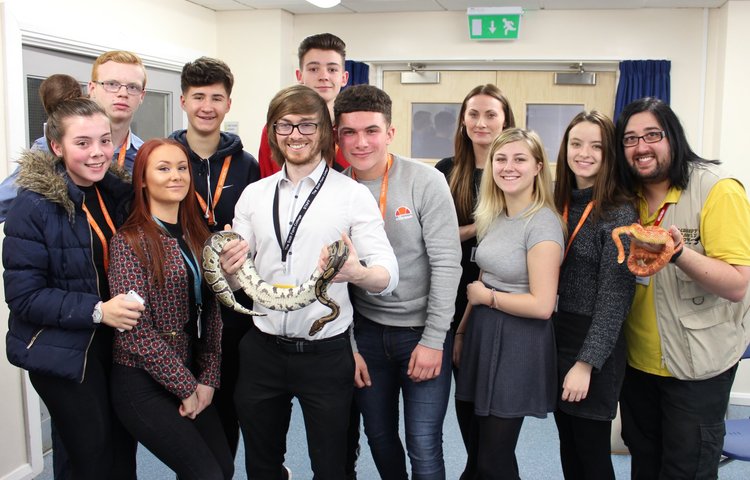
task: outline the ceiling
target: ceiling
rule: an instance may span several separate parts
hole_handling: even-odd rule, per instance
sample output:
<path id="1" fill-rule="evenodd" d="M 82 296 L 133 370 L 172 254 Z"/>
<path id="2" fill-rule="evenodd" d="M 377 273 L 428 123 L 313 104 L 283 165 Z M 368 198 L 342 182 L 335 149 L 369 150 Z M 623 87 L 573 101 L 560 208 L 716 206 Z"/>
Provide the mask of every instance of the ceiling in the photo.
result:
<path id="1" fill-rule="evenodd" d="M 616 9 L 661 8 L 714 8 L 722 6 L 728 0 L 526 0 L 522 1 L 516 0 L 342 0 L 340 5 L 329 9 L 322 9 L 314 6 L 303 0 L 186 0 L 215 11 L 250 10 L 283 9 L 293 14 L 331 14 L 354 13 L 415 12 L 450 11 L 465 11 L 470 7 L 490 7 L 521 6 L 526 10 Z"/>

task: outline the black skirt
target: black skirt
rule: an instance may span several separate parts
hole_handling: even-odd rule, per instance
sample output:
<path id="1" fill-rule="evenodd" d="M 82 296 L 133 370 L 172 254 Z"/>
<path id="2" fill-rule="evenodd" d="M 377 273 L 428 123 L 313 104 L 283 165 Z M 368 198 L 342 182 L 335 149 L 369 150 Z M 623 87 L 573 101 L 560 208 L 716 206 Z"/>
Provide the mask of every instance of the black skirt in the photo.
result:
<path id="1" fill-rule="evenodd" d="M 492 416 L 504 418 L 514 418 L 528 416 L 543 418 L 555 408 L 557 395 L 556 360 L 554 333 L 551 321 L 518 317 L 484 306 L 475 306 L 472 310 L 464 340 L 456 386 L 456 399 L 474 403 L 474 414 L 481 416 Z"/>
<path id="2" fill-rule="evenodd" d="M 596 420 L 611 420 L 615 417 L 626 364 L 626 351 L 624 338 L 622 331 L 611 354 L 599 370 L 592 370 L 589 390 L 586 399 L 579 402 L 561 401 L 562 386 L 565 376 L 575 363 L 583 343 L 589 333 L 592 317 L 564 312 L 556 312 L 553 318 L 557 348 L 557 360 L 559 384 L 558 389 L 558 408 L 566 414 Z"/>

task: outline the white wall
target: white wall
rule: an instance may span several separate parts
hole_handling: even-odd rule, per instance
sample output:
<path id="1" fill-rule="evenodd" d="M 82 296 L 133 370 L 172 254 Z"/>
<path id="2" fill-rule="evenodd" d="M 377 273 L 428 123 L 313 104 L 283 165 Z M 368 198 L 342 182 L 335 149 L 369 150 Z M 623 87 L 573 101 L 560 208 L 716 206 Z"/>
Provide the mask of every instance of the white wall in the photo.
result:
<path id="1" fill-rule="evenodd" d="M 43 32 L 51 36 L 103 47 L 104 50 L 123 49 L 133 51 L 146 57 L 162 57 L 182 61 L 187 61 L 203 54 L 215 55 L 217 50 L 216 15 L 213 11 L 183 0 L 161 0 L 157 2 L 146 0 L 132 0 L 125 2 L 107 0 L 6 0 L 12 7 L 22 29 Z"/>
<path id="2" fill-rule="evenodd" d="M 748 87 L 750 76 L 750 61 L 748 61 L 748 47 L 750 47 L 750 2 L 733 1 L 725 5 L 726 15 L 726 37 L 723 61 L 723 75 L 720 79 L 723 91 L 721 102 L 720 132 L 717 132 L 718 142 L 716 154 L 728 167 L 731 171 L 739 175 L 746 187 L 750 190 L 750 164 L 748 160 L 748 150 L 747 120 L 750 109 L 750 98 Z"/>
<path id="3" fill-rule="evenodd" d="M 264 125 L 268 105 L 271 99 L 280 88 L 295 83 L 294 63 L 290 63 L 290 58 L 296 59 L 297 43 L 293 41 L 293 15 L 281 10 L 264 11 L 222 12 L 217 15 L 218 23 L 219 47 L 218 56 L 229 65 L 235 77 L 235 84 L 232 94 L 232 107 L 224 121 L 239 121 L 239 132 L 246 150 L 257 156 L 260 135 Z"/>

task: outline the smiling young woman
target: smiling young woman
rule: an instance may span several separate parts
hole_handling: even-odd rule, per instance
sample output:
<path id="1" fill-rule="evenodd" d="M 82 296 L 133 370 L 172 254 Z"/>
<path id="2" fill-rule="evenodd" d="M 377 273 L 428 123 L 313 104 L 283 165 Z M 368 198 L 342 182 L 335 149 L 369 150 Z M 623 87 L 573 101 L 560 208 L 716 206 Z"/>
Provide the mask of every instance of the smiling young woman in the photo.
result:
<path id="1" fill-rule="evenodd" d="M 48 407 L 71 464 L 71 477 L 78 479 L 116 478 L 129 480 L 135 476 L 135 443 L 117 419 L 110 404 L 109 379 L 112 366 L 112 339 L 115 328 L 130 329 L 137 323 L 142 307 L 126 301 L 124 295 L 111 296 L 105 277 L 109 264 L 109 240 L 126 217 L 132 188 L 109 168 L 113 151 L 109 120 L 100 106 L 88 99 L 76 98 L 59 102 L 50 113 L 46 128 L 47 140 L 56 156 L 40 151 L 24 152 L 17 183 L 21 190 L 6 219 L 3 262 L 5 269 L 5 297 L 10 308 L 9 329 L 6 352 L 11 363 L 27 370 L 33 386 Z"/>
<path id="2" fill-rule="evenodd" d="M 633 206 L 616 181 L 614 126 L 609 118 L 596 111 L 579 113 L 567 127 L 559 150 L 555 194 L 555 203 L 566 222 L 570 234 L 560 275 L 558 308 L 553 317 L 557 347 L 558 395 L 555 417 L 560 439 L 560 454 L 565 479 L 615 479 L 610 454 L 610 432 L 625 371 L 626 355 L 624 338 L 621 329 L 633 297 L 635 284 L 633 276 L 625 266 L 616 264 L 616 250 L 610 234 L 613 229 L 636 221 L 636 214 Z"/>
<path id="3" fill-rule="evenodd" d="M 135 438 L 184 479 L 230 479 L 233 473 L 233 459 L 217 413 L 212 403 L 214 390 L 220 386 L 221 322 L 217 301 L 202 282 L 201 248 L 210 233 L 198 210 L 186 148 L 174 140 L 152 139 L 143 144 L 135 160 L 133 174 L 135 197 L 131 215 L 112 241 L 113 268 L 108 272 L 112 292 L 123 293 L 133 290 L 143 298 L 145 310 L 139 322 L 132 330 L 116 333 L 111 387 L 114 406 L 122 422 Z"/>
<path id="4" fill-rule="evenodd" d="M 483 274 L 467 287 L 468 305 L 456 335 L 453 358 L 459 369 L 456 388 L 456 400 L 470 405 L 473 415 L 467 448 L 469 457 L 462 478 L 495 478 L 500 471 L 508 479 L 519 479 L 515 451 L 518 436 L 525 416 L 545 417 L 547 413 L 554 410 L 556 392 L 555 351 L 552 323 L 548 321 L 554 309 L 559 269 L 563 250 L 563 227 L 552 203 L 551 176 L 544 149 L 538 136 L 525 130 L 515 128 L 504 130 L 491 145 L 485 166 L 486 175 L 482 177 L 478 204 L 475 215 L 479 244 L 475 258 Z"/>

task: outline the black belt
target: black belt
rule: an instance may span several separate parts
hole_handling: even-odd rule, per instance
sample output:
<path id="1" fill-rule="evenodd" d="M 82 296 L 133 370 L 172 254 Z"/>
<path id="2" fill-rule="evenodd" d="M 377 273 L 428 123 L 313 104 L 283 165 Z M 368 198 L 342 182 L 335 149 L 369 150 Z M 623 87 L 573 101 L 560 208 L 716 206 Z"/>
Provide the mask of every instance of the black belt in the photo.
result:
<path id="1" fill-rule="evenodd" d="M 273 335 L 263 332 L 256 327 L 255 329 L 266 342 L 275 344 L 281 351 L 288 353 L 316 353 L 345 349 L 350 343 L 348 330 L 332 337 L 319 340 L 310 340 Z"/>

